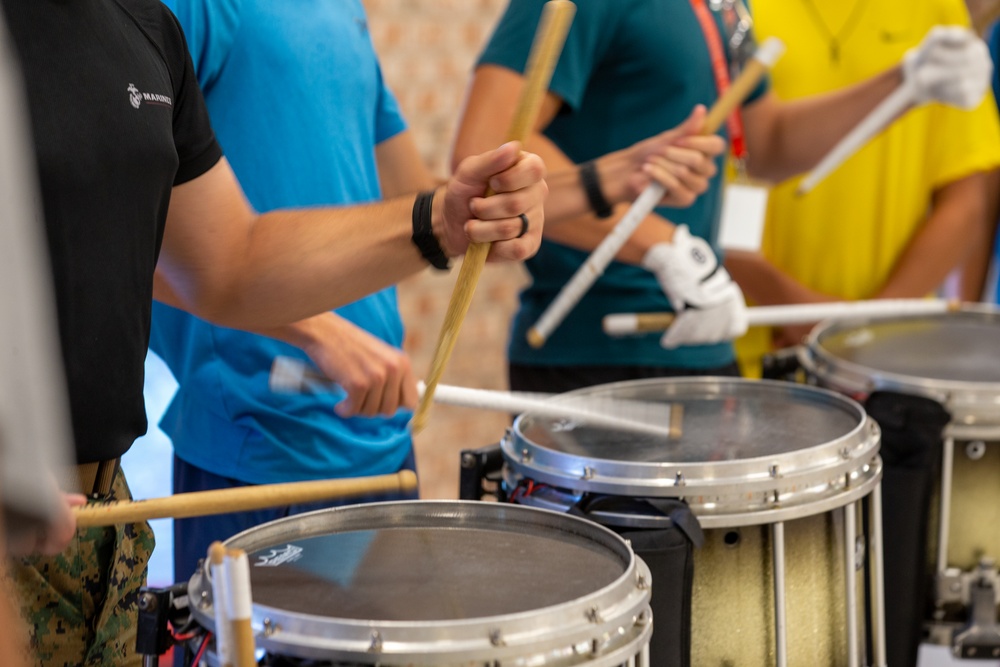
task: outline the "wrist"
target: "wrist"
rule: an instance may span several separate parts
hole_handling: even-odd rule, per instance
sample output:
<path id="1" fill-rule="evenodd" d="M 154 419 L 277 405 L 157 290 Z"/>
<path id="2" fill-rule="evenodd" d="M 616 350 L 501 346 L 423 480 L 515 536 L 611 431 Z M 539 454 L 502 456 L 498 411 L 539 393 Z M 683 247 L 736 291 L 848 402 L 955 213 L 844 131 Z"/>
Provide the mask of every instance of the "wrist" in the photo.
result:
<path id="1" fill-rule="evenodd" d="M 619 204 L 632 202 L 636 196 L 636 192 L 630 188 L 628 180 L 633 170 L 633 159 L 629 150 L 620 150 L 605 155 L 592 161 L 595 167 L 601 192 L 605 200 L 613 206 Z"/>
<path id="2" fill-rule="evenodd" d="M 578 173 L 581 186 L 585 193 L 592 212 L 599 218 L 605 218 L 610 217 L 613 211 L 611 202 L 607 199 L 603 190 L 601 180 L 596 161 L 589 161 L 580 165 Z"/>
<path id="3" fill-rule="evenodd" d="M 411 240 L 417 248 L 424 260 L 436 269 L 444 271 L 449 269 L 448 255 L 440 240 L 447 238 L 444 214 L 443 190 L 439 188 L 435 190 L 419 193 L 414 202 L 412 213 L 412 229 Z"/>

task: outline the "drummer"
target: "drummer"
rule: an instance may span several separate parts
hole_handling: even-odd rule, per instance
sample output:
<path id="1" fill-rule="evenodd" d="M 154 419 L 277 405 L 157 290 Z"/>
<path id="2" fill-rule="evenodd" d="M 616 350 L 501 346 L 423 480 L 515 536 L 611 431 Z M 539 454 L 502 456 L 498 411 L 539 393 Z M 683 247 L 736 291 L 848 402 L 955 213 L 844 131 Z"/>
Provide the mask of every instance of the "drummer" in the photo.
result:
<path id="1" fill-rule="evenodd" d="M 540 160 L 509 145 L 466 161 L 446 185 L 428 191 L 429 217 L 413 216 L 414 196 L 398 197 L 381 205 L 256 215 L 247 208 L 209 127 L 187 49 L 174 18 L 152 0 L 134 0 L 57 8 L 48 1 L 5 4 L 25 69 L 43 175 L 43 187 L 61 307 L 64 354 L 71 363 L 71 396 L 79 461 L 95 461 L 113 482 L 110 489 L 88 480 L 87 491 L 103 498 L 129 497 L 116 458 L 142 430 L 142 360 L 158 230 L 165 230 L 157 272 L 156 297 L 214 322 L 261 330 L 355 300 L 429 264 L 439 266 L 464 250 L 469 240 L 494 241 L 491 260 L 520 260 L 537 248 L 544 218 L 541 205 L 546 192 Z M 68 550 L 54 560 L 30 559 L 18 564 L 18 583 L 43 663 L 121 664 L 134 662 L 134 606 L 152 541 L 147 525 L 79 532 Z M 49 69 L 59 57 L 40 53 L 41 44 L 89 47 L 93 38 L 105 45 L 86 65 L 66 51 L 64 68 L 97 80 L 99 72 L 118 73 L 124 107 L 111 118 L 82 116 L 72 124 L 62 123 L 59 108 L 105 108 L 76 96 L 70 105 L 45 83 L 56 80 Z M 396 117 L 384 141 L 396 141 L 393 172 L 409 179 L 392 185 L 394 192 L 430 187 L 412 162 L 413 152 Z M 625 180 L 647 166 L 655 176 L 661 170 L 654 157 L 676 138 L 666 134 L 610 158 Z M 91 238 L 67 237 L 81 218 L 97 226 L 120 221 L 122 228 Z M 66 596 L 78 600 L 81 584 L 105 602 L 78 610 L 55 602 Z M 708 184 L 695 172 L 671 197 L 688 201 Z M 119 83 L 91 80 L 92 96 L 115 100 Z M 574 176 L 566 188 L 552 188 L 569 196 L 559 204 L 570 210 L 582 197 Z M 161 124 L 154 138 L 129 124 L 139 120 Z M 64 160 L 54 147 L 79 146 L 77 159 Z M 96 169 L 86 161 L 93 156 L 118 168 L 93 181 L 111 167 Z M 36 620 L 41 606 L 59 610 L 49 623 Z M 415 395 L 400 390 L 387 401 L 412 404 Z M 694 156 L 693 171 L 714 169 L 704 156 Z M 499 195 L 486 201 L 480 198 L 492 177 Z M 245 149 L 274 129 L 259 125 Z M 334 201 L 373 198 L 356 193 L 330 195 Z M 344 408 L 347 412 L 368 410 L 367 400 Z M 721 144 L 702 142 L 710 156 L 720 152 Z M 81 22 L 98 26 L 93 34 L 75 29 Z M 128 260 L 128 266 L 115 266 L 114 258 Z M 180 168 L 166 157 L 178 154 Z M 355 32 L 360 24 L 345 16 Z M 96 555 L 109 560 L 97 566 Z"/>
<path id="2" fill-rule="evenodd" d="M 924 297 L 939 288 L 947 275 L 980 245 L 978 231 L 986 227 L 986 174 L 1000 165 L 1000 126 L 994 101 L 987 98 L 972 112 L 933 103 L 917 109 L 878 136 L 806 196 L 796 196 L 799 179 L 789 179 L 770 190 L 762 253 L 729 252 L 725 262 L 749 298 L 762 305 L 881 298 Z M 793 100 L 858 82 L 902 60 L 912 60 L 921 35 L 937 24 L 969 26 L 969 15 L 962 0 L 931 0 L 916 7 L 891 0 L 856 3 L 762 0 L 753 4 L 757 37 L 776 36 L 787 44 L 788 52 L 772 71 L 773 90 L 782 100 Z M 769 330 L 764 328 L 753 329 L 736 346 L 744 369 L 759 373 L 759 357 L 772 346 L 796 345 L 808 330 L 808 325 Z M 840 24 L 851 27 L 833 35 L 829 31 Z"/>
<path id="3" fill-rule="evenodd" d="M 392 288 L 270 334 L 286 341 L 210 325 L 171 307 L 155 305 L 150 349 L 164 358 L 180 385 L 161 425 L 174 444 L 174 492 L 187 492 L 243 485 L 389 473 L 416 466 L 407 421 L 416 396 L 416 382 L 407 357 L 400 349 L 404 333 Z M 252 205 L 260 211 L 280 207 L 367 201 L 433 188 L 434 181 L 423 164 L 391 91 L 385 86 L 368 33 L 363 5 L 356 0 L 305 7 L 244 0 L 238 22 L 228 13 L 226 0 L 169 0 L 185 32 L 210 114 L 219 120 L 217 134 Z M 186 580 L 213 540 L 230 536 L 260 523 L 332 503 L 174 521 L 175 581 Z M 273 359 L 281 354 L 309 358 L 345 391 L 333 394 L 279 395 L 268 390 L 267 373 Z M 693 139 L 693 149 L 675 149 L 687 167 L 679 178 L 664 172 L 672 187 L 672 203 L 688 202 L 704 190 L 715 169 L 712 159 L 724 148 L 719 137 Z M 646 183 L 640 168 L 645 159 L 672 143 L 666 133 L 628 153 L 603 159 L 602 166 L 627 157 L 622 175 L 638 179 L 631 186 L 621 177 L 607 179 L 624 198 Z M 568 179 L 550 178 L 553 201 L 572 195 L 586 205 L 574 174 Z M 265 95 L 255 88 L 258 79 L 271 82 Z M 328 50 L 315 51 L 314 43 L 328 43 Z M 274 108 L 274 97 L 290 103 Z M 288 69 L 286 59 L 299 64 Z"/>
<path id="4" fill-rule="evenodd" d="M 152 294 L 225 326 L 260 327 L 279 325 L 342 305 L 425 268 L 432 259 L 462 255 L 470 241 L 492 242 L 491 260 L 519 261 L 536 250 L 544 220 L 544 166 L 538 157 L 507 144 L 466 161 L 451 180 L 434 190 L 429 216 L 418 219 L 424 234 L 420 248 L 412 242 L 414 196 L 405 196 L 375 205 L 256 214 L 247 204 L 213 135 L 181 30 L 168 10 L 155 0 L 97 0 L 85 3 L 51 0 L 7 1 L 2 4 L 24 76 L 57 308 L 60 340 L 67 376 L 79 487 L 94 501 L 130 497 L 117 459 L 146 428 L 142 391 Z M 29 625 L 38 665 L 136 665 L 136 597 L 143 582 L 153 539 L 147 523 L 77 530 L 58 556 L 21 558 L 12 564 L 14 583 Z M 482 199 L 489 183 L 499 194 Z M 524 231 L 521 214 L 531 222 Z"/>
<path id="5" fill-rule="evenodd" d="M 586 161 L 683 118 L 695 104 L 711 104 L 727 84 L 726 66 L 712 68 L 713 60 L 735 66 L 746 51 L 729 49 L 730 36 L 723 26 L 730 17 L 717 14 L 708 0 L 621 3 L 579 0 L 573 25 L 553 78 L 536 133 L 528 143 L 554 169 L 580 167 L 582 181 L 588 184 L 594 211 L 571 224 L 549 225 L 539 254 L 527 263 L 533 283 L 522 292 L 509 350 L 510 383 L 513 390 L 562 391 L 598 383 L 653 376 L 738 373 L 730 340 L 746 331 L 743 296 L 713 255 L 721 204 L 722 176 L 715 177 L 707 194 L 685 211 L 663 207 L 643 222 L 602 277 L 540 349 L 533 349 L 526 341 L 527 330 L 625 211 L 602 200 L 601 173 L 595 174 Z M 941 64 L 943 49 L 935 40 L 927 40 L 914 51 L 914 67 L 892 67 L 854 86 L 819 97 L 783 104 L 764 84 L 751 95 L 741 114 L 742 132 L 726 132 L 736 156 L 743 158 L 751 175 L 777 181 L 808 169 L 904 79 L 914 82 L 926 96 L 949 103 L 959 97 L 968 72 Z M 479 61 L 455 145 L 455 162 L 495 142 L 523 83 L 522 70 L 543 0 L 511 1 Z M 672 304 L 685 309 L 667 335 L 612 339 L 602 334 L 601 319 L 610 312 L 670 311 Z M 974 57 L 979 45 L 970 37 L 961 50 Z M 682 275 L 699 275 L 703 280 L 678 280 L 678 266 Z"/>

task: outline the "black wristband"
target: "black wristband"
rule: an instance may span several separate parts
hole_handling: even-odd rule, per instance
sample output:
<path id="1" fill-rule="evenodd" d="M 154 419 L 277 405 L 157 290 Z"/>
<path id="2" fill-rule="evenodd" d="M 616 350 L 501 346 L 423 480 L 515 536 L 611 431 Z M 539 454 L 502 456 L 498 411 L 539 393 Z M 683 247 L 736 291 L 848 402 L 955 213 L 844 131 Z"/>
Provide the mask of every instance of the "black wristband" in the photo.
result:
<path id="1" fill-rule="evenodd" d="M 581 183 L 585 191 L 591 208 L 596 216 L 600 218 L 606 218 L 612 216 L 612 207 L 605 197 L 602 191 L 596 165 L 593 161 L 589 161 L 582 164 L 579 169 L 579 175 Z"/>
<path id="2" fill-rule="evenodd" d="M 411 239 L 418 249 L 422 257 L 426 260 L 436 269 L 446 271 L 450 269 L 449 261 L 432 230 L 432 205 L 435 191 L 426 191 L 418 194 L 413 205 L 412 216 L 412 234 Z"/>

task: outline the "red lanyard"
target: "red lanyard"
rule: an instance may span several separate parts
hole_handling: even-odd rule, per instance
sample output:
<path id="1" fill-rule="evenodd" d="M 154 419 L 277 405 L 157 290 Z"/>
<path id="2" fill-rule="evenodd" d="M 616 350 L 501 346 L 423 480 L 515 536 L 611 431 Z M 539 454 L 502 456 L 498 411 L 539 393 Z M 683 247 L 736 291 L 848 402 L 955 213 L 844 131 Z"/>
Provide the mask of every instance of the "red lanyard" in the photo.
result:
<path id="1" fill-rule="evenodd" d="M 690 0 L 694 12 L 704 33 L 706 43 L 710 54 L 713 73 L 719 97 L 723 95 L 730 85 L 729 66 L 720 37 L 718 27 L 712 14 L 704 0 Z M 744 160 L 746 152 L 742 119 L 738 107 L 727 120 L 727 127 L 733 156 L 738 160 Z"/>

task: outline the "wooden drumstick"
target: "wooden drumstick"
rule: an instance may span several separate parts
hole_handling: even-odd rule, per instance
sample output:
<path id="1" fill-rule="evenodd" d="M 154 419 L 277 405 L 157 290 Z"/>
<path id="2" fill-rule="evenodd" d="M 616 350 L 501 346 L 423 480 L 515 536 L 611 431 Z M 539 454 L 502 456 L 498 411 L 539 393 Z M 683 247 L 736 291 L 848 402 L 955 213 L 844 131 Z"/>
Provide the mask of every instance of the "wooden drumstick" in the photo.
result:
<path id="1" fill-rule="evenodd" d="M 957 301 L 934 299 L 875 299 L 877 300 L 751 307 L 747 309 L 749 326 L 782 326 L 807 324 L 827 319 L 860 317 L 877 318 L 887 318 L 909 315 L 925 315 L 952 312 L 960 309 L 961 303 Z M 653 313 L 619 313 L 605 316 L 602 323 L 604 331 L 612 337 L 639 333 L 666 331 L 674 321 L 676 314 L 667 312 Z"/>
<path id="2" fill-rule="evenodd" d="M 215 622 L 215 637 L 216 653 L 221 667 L 233 667 L 232 650 L 232 630 L 226 602 L 229 596 L 227 584 L 227 576 L 224 569 L 226 550 L 222 542 L 216 541 L 210 545 L 208 552 L 213 595 L 213 606 Z"/>
<path id="3" fill-rule="evenodd" d="M 253 486 L 178 494 L 173 496 L 137 501 L 117 501 L 74 508 L 78 527 L 102 526 L 143 521 L 160 518 L 183 518 L 244 511 L 383 493 L 412 492 L 417 488 L 417 477 L 412 471 L 404 470 L 395 474 L 356 478 L 336 479 Z"/>
<path id="4" fill-rule="evenodd" d="M 526 71 L 526 80 L 507 137 L 507 141 L 526 141 L 534 125 L 575 12 L 575 5 L 568 0 L 551 0 L 545 5 L 529 56 Z M 473 243 L 468 248 L 446 313 L 427 379 L 427 390 L 421 400 L 413 418 L 412 429 L 414 433 L 420 432 L 425 426 L 435 390 L 456 343 L 458 332 L 467 313 L 490 248 L 491 243 Z M 487 191 L 489 197 L 493 192 Z"/>
<path id="5" fill-rule="evenodd" d="M 644 219 L 648 217 L 663 198 L 665 190 L 661 184 L 653 182 L 649 185 L 632 204 L 626 213 L 561 290 L 527 334 L 527 340 L 532 347 L 539 349 L 602 274 Z M 767 72 L 784 52 L 784 44 L 775 38 L 768 38 L 761 46 L 739 76 L 716 102 L 708 113 L 701 131 L 702 135 L 713 134 L 719 130 L 733 111 L 746 99 Z"/>
<path id="6" fill-rule="evenodd" d="M 246 553 L 241 549 L 226 549 L 224 568 L 227 589 L 226 612 L 229 617 L 232 642 L 231 652 L 234 667 L 257 667 L 255 641 L 251 622 L 252 612 L 252 601 L 248 559 Z"/>

